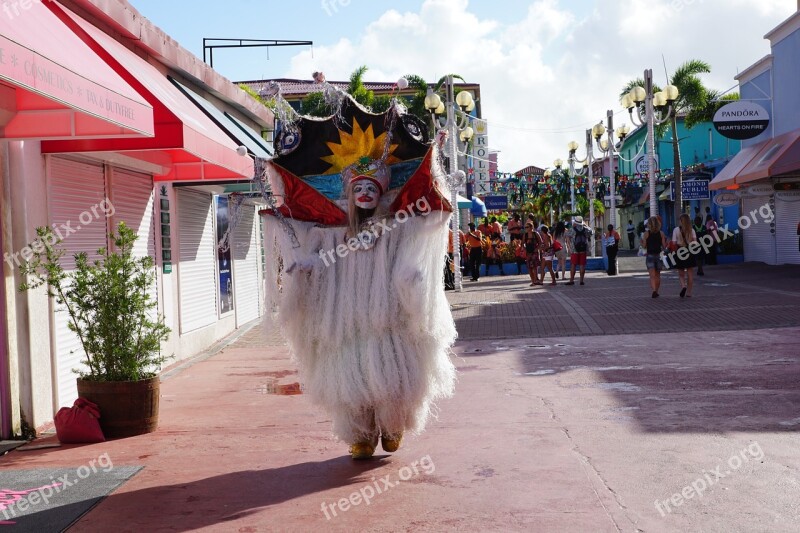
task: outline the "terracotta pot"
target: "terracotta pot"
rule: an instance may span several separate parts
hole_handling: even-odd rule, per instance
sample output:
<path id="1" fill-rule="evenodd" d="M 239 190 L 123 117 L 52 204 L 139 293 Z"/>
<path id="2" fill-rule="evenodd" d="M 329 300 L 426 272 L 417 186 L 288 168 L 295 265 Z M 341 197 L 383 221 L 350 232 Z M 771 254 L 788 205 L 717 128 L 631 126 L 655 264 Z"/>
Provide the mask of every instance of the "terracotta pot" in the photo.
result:
<path id="1" fill-rule="evenodd" d="M 158 376 L 152 378 L 138 381 L 118 382 L 102 382 L 77 379 L 78 395 L 98 405 L 101 414 L 100 423 L 105 439 L 123 438 L 152 432 L 157 429 L 158 419 L 160 388 L 160 380 Z"/>

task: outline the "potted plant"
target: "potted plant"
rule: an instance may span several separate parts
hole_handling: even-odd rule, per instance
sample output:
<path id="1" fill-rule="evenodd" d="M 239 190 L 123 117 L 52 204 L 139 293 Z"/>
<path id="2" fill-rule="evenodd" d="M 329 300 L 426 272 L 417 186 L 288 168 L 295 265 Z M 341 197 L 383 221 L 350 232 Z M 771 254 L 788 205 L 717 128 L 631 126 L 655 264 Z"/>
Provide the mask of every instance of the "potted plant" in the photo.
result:
<path id="1" fill-rule="evenodd" d="M 41 227 L 36 230 L 38 238 L 31 246 L 31 259 L 20 268 L 29 279 L 19 287 L 23 291 L 46 285 L 49 293 L 69 316 L 68 328 L 77 335 L 84 351 L 84 369 L 78 372 L 78 395 L 97 404 L 101 413 L 100 423 L 106 438 L 120 438 L 154 431 L 157 427 L 160 383 L 157 374 L 161 364 L 169 358 L 160 354 L 161 343 L 171 334 L 162 316 L 157 315 L 157 301 L 152 292 L 155 280 L 154 260 L 150 257 L 134 257 L 132 247 L 139 236 L 121 221 L 116 232 L 109 235 L 115 249 L 100 248 L 97 252 L 100 258 L 91 262 L 86 253 L 75 254 L 76 269 L 67 273 L 59 263 L 65 252 L 49 227 Z"/>

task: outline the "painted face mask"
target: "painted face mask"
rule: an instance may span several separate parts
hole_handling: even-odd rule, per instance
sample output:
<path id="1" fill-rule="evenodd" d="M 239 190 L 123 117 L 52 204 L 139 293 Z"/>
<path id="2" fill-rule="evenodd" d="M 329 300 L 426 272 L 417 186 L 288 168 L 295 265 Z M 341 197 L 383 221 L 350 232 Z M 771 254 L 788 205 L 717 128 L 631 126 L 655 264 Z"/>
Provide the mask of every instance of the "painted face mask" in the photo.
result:
<path id="1" fill-rule="evenodd" d="M 354 202 L 357 207 L 364 209 L 376 209 L 381 195 L 379 186 L 371 179 L 364 178 L 355 180 L 352 186 L 353 188 Z"/>

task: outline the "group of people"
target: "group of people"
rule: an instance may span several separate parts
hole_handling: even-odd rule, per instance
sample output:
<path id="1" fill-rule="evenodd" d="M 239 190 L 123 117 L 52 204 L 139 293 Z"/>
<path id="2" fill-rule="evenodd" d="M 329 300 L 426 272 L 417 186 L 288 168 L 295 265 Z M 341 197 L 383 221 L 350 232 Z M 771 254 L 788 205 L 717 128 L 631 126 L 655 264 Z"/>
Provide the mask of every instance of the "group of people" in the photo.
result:
<path id="1" fill-rule="evenodd" d="M 694 269 L 697 268 L 697 275 L 704 276 L 703 264 L 716 264 L 716 244 L 708 248 L 695 244 L 706 234 L 712 235 L 715 244 L 718 240 L 717 232 L 718 227 L 712 216 L 708 214 L 705 224 L 698 214 L 692 222 L 689 215 L 684 213 L 679 218 L 679 223 L 674 229 L 669 241 L 664 233 L 660 217 L 655 216 L 648 219 L 646 229 L 642 237 L 642 245 L 645 251 L 645 260 L 650 279 L 652 298 L 658 298 L 661 285 L 661 271 L 669 265 L 677 269 L 681 288 L 679 294 L 680 298 L 691 298 L 694 282 Z"/>
<path id="2" fill-rule="evenodd" d="M 517 274 L 522 274 L 522 266 L 526 264 L 532 287 L 544 285 L 546 276 L 550 274 L 550 284 L 555 285 L 559 275 L 554 268 L 554 261 L 561 270 L 560 278 L 566 280 L 566 258 L 570 257 L 570 278 L 566 285 L 575 285 L 575 273 L 579 273 L 579 283 L 584 286 L 585 272 L 591 231 L 580 216 L 575 217 L 571 225 L 561 221 L 552 229 L 543 223 L 539 224 L 533 214 L 529 214 L 524 226 L 519 214 L 514 214 L 507 226 L 510 241 L 510 245 L 517 268 Z M 483 264 L 487 275 L 491 266 L 497 264 L 500 275 L 505 275 L 501 253 L 501 246 L 504 242 L 502 231 L 502 227 L 495 217 L 486 217 L 480 226 L 470 223 L 468 233 L 460 235 L 463 257 L 467 258 L 465 266 L 465 275 L 471 276 L 471 281 L 478 281 L 481 274 L 480 268 Z M 446 288 L 452 287 L 452 273 L 453 269 L 452 264 L 446 269 Z M 450 253 L 452 262 L 452 234 L 451 236 Z"/>

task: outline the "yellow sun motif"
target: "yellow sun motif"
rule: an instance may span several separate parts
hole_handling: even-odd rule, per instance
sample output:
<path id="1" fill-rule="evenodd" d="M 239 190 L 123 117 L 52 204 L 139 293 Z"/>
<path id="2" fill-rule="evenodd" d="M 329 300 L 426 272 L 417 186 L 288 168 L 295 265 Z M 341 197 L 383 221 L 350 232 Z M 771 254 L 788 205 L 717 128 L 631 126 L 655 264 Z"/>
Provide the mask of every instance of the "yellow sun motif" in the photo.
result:
<path id="1" fill-rule="evenodd" d="M 376 138 L 371 123 L 366 130 L 362 129 L 358 121 L 353 119 L 353 134 L 340 130 L 340 143 L 326 142 L 333 154 L 320 159 L 332 165 L 324 174 L 334 174 L 339 173 L 345 168 L 357 162 L 365 156 L 375 160 L 380 159 L 383 155 L 384 145 L 386 141 L 387 133 L 383 133 Z M 391 155 L 398 146 L 397 144 L 391 144 L 389 151 L 389 156 L 386 161 L 387 165 L 399 162 L 399 159 Z"/>

